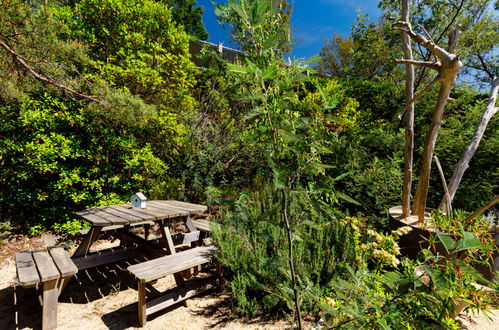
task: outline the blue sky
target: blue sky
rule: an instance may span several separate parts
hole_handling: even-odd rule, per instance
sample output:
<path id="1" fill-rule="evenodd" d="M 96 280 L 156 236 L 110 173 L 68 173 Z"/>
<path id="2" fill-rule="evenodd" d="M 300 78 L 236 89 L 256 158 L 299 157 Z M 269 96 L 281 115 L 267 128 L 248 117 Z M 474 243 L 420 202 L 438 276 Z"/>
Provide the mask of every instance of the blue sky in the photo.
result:
<path id="1" fill-rule="evenodd" d="M 372 20 L 376 20 L 379 16 L 380 12 L 377 8 L 378 0 L 294 0 L 294 10 L 292 18 L 292 23 L 295 37 L 298 43 L 293 52 L 293 56 L 297 58 L 307 58 L 319 53 L 324 43 L 324 39 L 330 39 L 334 34 L 349 35 L 352 23 L 357 18 L 357 9 L 362 9 Z M 230 46 L 230 39 L 229 35 L 217 21 L 214 12 L 214 8 L 210 0 L 198 0 L 199 5 L 204 8 L 203 21 L 210 36 L 209 41 L 214 43 L 223 42 L 225 45 Z M 215 0 L 215 2 L 221 3 L 225 3 L 225 0 Z"/>

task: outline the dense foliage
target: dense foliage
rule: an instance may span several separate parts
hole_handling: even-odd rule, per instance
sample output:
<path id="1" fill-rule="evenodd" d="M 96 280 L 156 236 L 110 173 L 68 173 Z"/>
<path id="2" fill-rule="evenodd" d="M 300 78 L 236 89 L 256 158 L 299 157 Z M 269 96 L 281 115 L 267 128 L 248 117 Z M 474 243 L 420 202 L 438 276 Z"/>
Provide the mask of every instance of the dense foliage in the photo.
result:
<path id="1" fill-rule="evenodd" d="M 403 70 L 391 61 L 401 55 L 398 32 L 393 29 L 390 14 L 374 24 L 361 14 L 348 37 L 335 36 L 327 41 L 313 69 L 307 62 L 284 60 L 294 44 L 291 31 L 292 4 L 284 0 L 232 0 L 215 6 L 221 24 L 228 24 L 234 43 L 243 52 L 230 63 L 209 46 L 200 55 L 208 66 L 196 69 L 189 55 L 189 39 L 208 37 L 201 20 L 202 10 L 195 1 L 120 0 L 34 1 L 21 0 L 3 2 L 0 12 L 0 156 L 0 240 L 11 232 L 35 234 L 52 229 L 75 234 L 82 226 L 73 213 L 88 207 L 126 202 L 134 192 L 141 191 L 149 198 L 173 198 L 212 205 L 221 228 L 213 236 L 220 248 L 219 258 L 225 268 L 235 312 L 252 315 L 261 308 L 291 314 L 299 323 L 302 315 L 320 315 L 327 326 L 356 328 L 425 327 L 435 323 L 452 329 L 453 297 L 471 301 L 473 307 L 483 308 L 488 300 L 470 283 L 482 279 L 463 263 L 468 249 L 483 262 L 489 257 L 478 243 L 487 242 L 478 230 L 462 226 L 454 237 L 432 236 L 432 243 L 444 244 L 457 257 L 444 259 L 427 251 L 416 260 L 403 259 L 398 242 L 408 229 L 389 230 L 387 209 L 400 203 L 403 174 L 404 124 L 396 117 L 404 107 Z M 490 84 L 490 74 L 497 74 L 497 60 L 492 51 L 497 45 L 497 21 L 485 8 L 491 1 L 425 1 L 414 2 L 414 20 L 442 39 L 455 20 L 463 23 L 462 52 L 468 76 Z M 450 96 L 455 100 L 447 106 L 436 150 L 446 178 L 450 177 L 483 111 L 486 100 L 484 92 L 461 81 Z M 453 207 L 474 211 L 498 193 L 498 119 L 493 117 L 453 202 Z M 415 151 L 420 154 L 437 91 L 432 89 L 417 103 Z M 444 192 L 437 172 L 432 172 L 429 206 L 437 207 Z M 424 69 L 417 71 L 419 89 L 433 77 Z M 382 8 L 396 13 L 399 1 L 381 1 Z"/>

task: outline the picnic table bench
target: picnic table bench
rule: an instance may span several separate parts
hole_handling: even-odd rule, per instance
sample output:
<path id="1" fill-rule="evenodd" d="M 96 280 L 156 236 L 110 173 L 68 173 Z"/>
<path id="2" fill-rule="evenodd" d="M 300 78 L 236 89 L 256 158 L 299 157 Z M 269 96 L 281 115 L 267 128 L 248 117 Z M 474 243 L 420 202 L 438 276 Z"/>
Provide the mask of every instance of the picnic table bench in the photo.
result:
<path id="1" fill-rule="evenodd" d="M 174 243 L 183 244 L 200 241 L 200 232 L 193 223 L 191 216 L 195 214 L 207 211 L 207 206 L 178 201 L 166 200 L 153 200 L 147 202 L 147 208 L 141 209 L 132 209 L 131 203 L 92 208 L 76 213 L 80 217 L 91 224 L 91 228 L 84 232 L 83 240 L 71 258 L 80 270 L 122 260 L 139 255 L 144 255 L 155 258 L 170 254 L 174 247 Z M 122 242 L 120 247 L 94 252 L 89 252 L 91 246 L 98 238 L 101 233 L 106 231 Z M 160 240 L 151 241 L 147 239 L 147 234 L 142 238 L 130 232 L 131 228 L 138 225 L 150 225 L 156 223 L 160 226 L 161 233 Z M 172 237 L 168 225 L 170 220 L 179 218 L 183 220 L 189 232 L 178 234 Z"/>
<path id="2" fill-rule="evenodd" d="M 15 253 L 15 258 L 18 280 L 18 284 L 26 288 L 35 286 L 39 286 L 40 291 L 39 298 L 42 305 L 42 329 L 54 329 L 57 325 L 57 310 L 58 298 L 61 292 L 72 276 L 77 273 L 78 269 L 63 249 L 58 247 L 51 247 L 51 248 L 23 251 Z"/>
<path id="3" fill-rule="evenodd" d="M 209 262 L 213 253 L 218 249 L 214 245 L 209 245 L 190 249 L 170 255 L 148 261 L 128 267 L 128 271 L 134 275 L 138 282 L 138 317 L 140 326 L 144 326 L 149 315 L 185 300 L 210 288 L 210 283 L 199 283 L 195 281 L 186 285 L 182 278 L 176 278 L 177 285 L 178 289 L 147 302 L 146 295 L 145 285 L 150 282 L 154 281 L 169 275 L 174 275 Z"/>
<path id="4" fill-rule="evenodd" d="M 88 209 L 77 214 L 93 226 L 84 233 L 83 240 L 72 256 L 72 260 L 80 270 L 126 259 L 138 255 L 143 255 L 152 260 L 147 261 L 128 267 L 129 272 L 133 274 L 138 281 L 138 310 L 139 322 L 142 327 L 146 322 L 147 316 L 208 289 L 211 285 L 205 281 L 190 280 L 186 285 L 185 280 L 189 280 L 193 275 L 197 275 L 201 266 L 210 260 L 212 253 L 217 249 L 213 246 L 201 246 L 204 238 L 213 228 L 207 220 L 191 220 L 192 215 L 205 212 L 208 208 L 202 205 L 170 200 L 147 201 L 147 208 L 132 209 L 130 204 L 115 205 Z M 173 275 L 177 286 L 172 292 L 150 301 L 146 303 L 145 290 L 145 285 L 169 275 Z M 104 230 L 120 240 L 120 247 L 94 252 L 89 252 L 91 246 Z M 149 240 L 146 232 L 143 238 L 129 231 L 134 226 L 147 225 L 158 224 L 161 232 L 161 238 Z M 169 228 L 170 219 L 183 219 L 188 232 L 171 235 Z M 176 246 L 189 243 L 196 247 L 177 253 Z M 220 277 L 220 267 L 217 266 L 217 272 Z"/>
<path id="5" fill-rule="evenodd" d="M 40 288 L 39 298 L 42 305 L 42 329 L 54 329 L 57 325 L 57 305 L 59 295 L 72 276 L 81 270 L 127 259 L 140 255 L 146 257 L 147 261 L 128 267 L 129 272 L 134 275 L 138 282 L 139 323 L 145 325 L 147 316 L 162 309 L 184 300 L 212 286 L 206 281 L 190 280 L 193 275 L 197 275 L 202 265 L 208 262 L 216 248 L 212 246 L 202 246 L 203 240 L 212 229 L 212 225 L 206 220 L 193 220 L 190 216 L 207 211 L 206 206 L 171 200 L 147 201 L 147 208 L 132 209 L 130 204 L 125 204 L 91 208 L 76 214 L 91 224 L 90 228 L 82 231 L 83 239 L 71 258 L 67 254 L 63 249 L 54 247 L 18 252 L 15 256 L 19 285 L 26 287 L 36 286 Z M 145 285 L 168 275 L 173 275 L 178 286 L 169 293 L 146 303 Z M 90 252 L 91 245 L 105 232 L 120 240 L 120 246 L 94 252 Z M 174 219 L 182 219 L 188 231 L 171 235 L 168 224 Z M 155 224 L 159 225 L 161 236 L 156 239 L 148 239 L 148 228 Z M 143 226 L 145 230 L 144 238 L 134 234 L 130 228 Z M 176 246 L 190 244 L 191 249 L 180 252 L 176 252 Z M 220 277 L 220 268 L 217 264 L 217 272 Z"/>

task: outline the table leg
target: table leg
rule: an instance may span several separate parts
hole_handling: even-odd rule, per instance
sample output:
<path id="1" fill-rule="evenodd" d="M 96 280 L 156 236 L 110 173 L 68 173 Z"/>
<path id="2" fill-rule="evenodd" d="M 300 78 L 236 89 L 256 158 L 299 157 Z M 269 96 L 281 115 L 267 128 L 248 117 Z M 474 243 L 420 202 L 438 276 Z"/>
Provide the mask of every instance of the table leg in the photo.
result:
<path id="1" fill-rule="evenodd" d="M 197 229 L 193 222 L 192 221 L 191 217 L 189 216 L 187 216 L 186 223 L 187 228 L 188 226 L 189 231 L 196 231 Z"/>
<path id="2" fill-rule="evenodd" d="M 165 241 L 165 245 L 166 249 L 169 254 L 172 254 L 176 253 L 171 235 L 169 228 L 167 224 L 161 224 L 160 227 L 162 236 Z"/>
<path id="3" fill-rule="evenodd" d="M 167 252 L 170 254 L 174 254 L 176 253 L 171 235 L 169 228 L 167 224 L 161 224 L 160 227 L 163 238 L 165 240 L 166 244 L 165 244 Z M 177 286 L 177 288 L 181 288 L 185 287 L 185 282 L 182 276 L 182 272 L 174 274 L 174 278 Z"/>
<path id="4" fill-rule="evenodd" d="M 130 225 L 128 224 L 126 225 L 124 225 L 122 231 L 126 233 L 127 231 L 128 233 L 130 229 Z M 120 242 L 119 246 L 124 246 L 126 243 L 126 241 L 122 240 L 120 240 Z"/>
<path id="5" fill-rule="evenodd" d="M 59 291 L 57 287 L 57 279 L 49 281 L 43 283 L 43 295 L 42 318 L 42 330 L 55 329 L 57 326 L 57 306 Z"/>
<path id="6" fill-rule="evenodd" d="M 94 241 L 98 238 L 98 236 L 102 230 L 103 227 L 97 227 L 93 226 L 90 230 L 85 236 L 82 242 L 79 246 L 75 252 L 72 257 L 77 257 L 82 256 L 88 253 L 89 250 Z"/>
<path id="7" fill-rule="evenodd" d="M 145 283 L 139 281 L 138 284 L 138 317 L 140 326 L 143 327 L 146 323 L 147 319 L 146 308 L 146 296 Z"/>

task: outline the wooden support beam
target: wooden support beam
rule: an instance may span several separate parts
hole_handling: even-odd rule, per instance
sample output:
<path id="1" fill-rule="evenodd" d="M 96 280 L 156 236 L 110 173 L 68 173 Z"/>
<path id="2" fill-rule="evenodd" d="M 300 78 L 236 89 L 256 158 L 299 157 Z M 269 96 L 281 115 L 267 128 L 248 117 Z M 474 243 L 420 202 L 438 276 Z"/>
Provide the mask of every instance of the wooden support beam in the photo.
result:
<path id="1" fill-rule="evenodd" d="M 144 253 L 141 247 L 137 246 L 127 246 L 121 247 L 108 249 L 78 257 L 73 257 L 72 260 L 78 268 L 78 270 L 82 270 L 94 267 L 127 259 Z"/>
<path id="2" fill-rule="evenodd" d="M 145 326 L 147 320 L 146 301 L 146 292 L 145 287 L 146 283 L 140 282 L 138 282 L 138 317 L 139 323 L 141 327 Z"/>
<path id="3" fill-rule="evenodd" d="M 73 255 L 73 257 L 77 257 L 82 256 L 88 253 L 89 250 L 94 241 L 98 238 L 98 236 L 102 230 L 102 227 L 99 227 L 93 226 L 90 230 L 89 232 L 84 238 L 80 245 L 77 249 Z"/>
<path id="4" fill-rule="evenodd" d="M 42 329 L 44 330 L 55 329 L 57 326 L 57 305 L 59 293 L 57 286 L 58 279 L 54 279 L 43 283 L 43 295 L 42 318 Z"/>
<path id="5" fill-rule="evenodd" d="M 146 315 L 150 315 L 161 310 L 169 307 L 173 305 L 184 301 L 189 298 L 209 289 L 213 288 L 213 284 L 208 282 L 213 279 L 203 280 L 192 280 L 189 284 L 182 288 L 176 289 L 169 293 L 163 295 L 155 299 L 150 300 L 146 304 Z"/>

